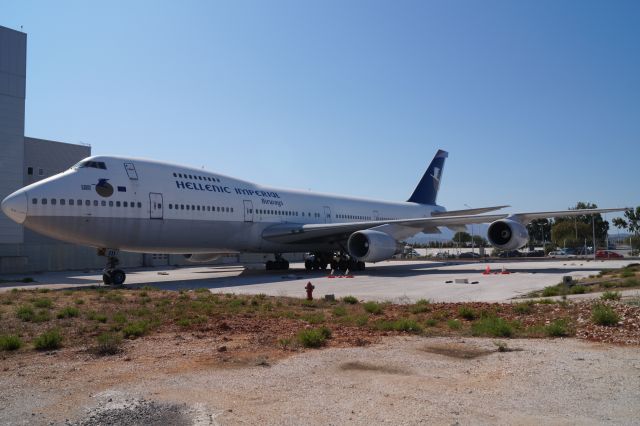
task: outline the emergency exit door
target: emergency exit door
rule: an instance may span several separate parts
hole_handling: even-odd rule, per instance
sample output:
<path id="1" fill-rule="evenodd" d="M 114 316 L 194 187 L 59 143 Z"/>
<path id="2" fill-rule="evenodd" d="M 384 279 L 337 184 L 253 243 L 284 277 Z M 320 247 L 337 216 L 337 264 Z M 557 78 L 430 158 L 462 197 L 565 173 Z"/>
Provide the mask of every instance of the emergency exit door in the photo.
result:
<path id="1" fill-rule="evenodd" d="M 244 205 L 244 221 L 247 222 L 253 222 L 253 208 L 252 201 L 250 200 L 245 200 L 243 201 Z"/>
<path id="2" fill-rule="evenodd" d="M 162 194 L 158 193 L 149 193 L 150 203 L 150 219 L 163 219 L 163 199 Z"/>

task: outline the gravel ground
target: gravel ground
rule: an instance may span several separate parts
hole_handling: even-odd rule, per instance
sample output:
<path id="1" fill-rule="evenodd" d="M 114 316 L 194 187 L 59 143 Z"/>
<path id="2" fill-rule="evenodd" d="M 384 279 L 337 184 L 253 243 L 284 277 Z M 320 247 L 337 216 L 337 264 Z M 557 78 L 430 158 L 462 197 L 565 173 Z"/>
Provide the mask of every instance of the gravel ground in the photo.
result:
<path id="1" fill-rule="evenodd" d="M 541 340 L 505 340 L 509 352 L 499 352 L 493 339 L 461 338 L 387 337 L 378 344 L 362 347 L 334 348 L 270 356 L 241 353 L 235 353 L 231 344 L 223 359 L 208 339 L 178 339 L 173 334 L 128 341 L 123 354 L 98 359 L 82 349 L 66 349 L 49 353 L 27 353 L 20 357 L 4 356 L 0 373 L 0 424 L 144 425 L 153 424 L 199 425 L 214 424 L 234 425 L 241 424 L 384 424 L 637 424 L 640 417 L 640 359 L 637 346 L 620 346 L 569 339 Z"/>

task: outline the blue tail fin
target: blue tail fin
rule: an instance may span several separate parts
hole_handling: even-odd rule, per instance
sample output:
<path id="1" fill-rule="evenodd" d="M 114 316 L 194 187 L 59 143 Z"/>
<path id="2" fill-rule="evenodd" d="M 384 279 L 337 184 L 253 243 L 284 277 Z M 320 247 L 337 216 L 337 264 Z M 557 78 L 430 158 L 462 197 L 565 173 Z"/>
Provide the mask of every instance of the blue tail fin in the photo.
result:
<path id="1" fill-rule="evenodd" d="M 442 150 L 438 150 L 431 163 L 408 201 L 421 204 L 428 204 L 432 205 L 436 203 L 437 196 L 442 177 L 445 160 L 448 156 L 448 152 Z"/>

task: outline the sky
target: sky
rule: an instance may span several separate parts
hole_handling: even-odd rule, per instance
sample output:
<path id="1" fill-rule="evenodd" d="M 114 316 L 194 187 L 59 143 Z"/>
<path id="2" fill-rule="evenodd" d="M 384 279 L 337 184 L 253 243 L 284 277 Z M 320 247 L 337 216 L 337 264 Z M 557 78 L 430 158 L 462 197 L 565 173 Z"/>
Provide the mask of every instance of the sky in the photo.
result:
<path id="1" fill-rule="evenodd" d="M 272 186 L 398 201 L 406 201 L 439 147 L 449 152 L 437 203 L 452 209 L 508 204 L 513 212 L 565 209 L 585 200 L 603 207 L 639 206 L 640 108 L 640 1 L 513 1 L 378 1 L 374 0 L 216 1 L 1 1 L 0 24 L 28 33 L 26 130 L 28 136 L 74 143 L 90 143 L 94 155 L 111 154 L 150 158 L 194 166 Z"/>

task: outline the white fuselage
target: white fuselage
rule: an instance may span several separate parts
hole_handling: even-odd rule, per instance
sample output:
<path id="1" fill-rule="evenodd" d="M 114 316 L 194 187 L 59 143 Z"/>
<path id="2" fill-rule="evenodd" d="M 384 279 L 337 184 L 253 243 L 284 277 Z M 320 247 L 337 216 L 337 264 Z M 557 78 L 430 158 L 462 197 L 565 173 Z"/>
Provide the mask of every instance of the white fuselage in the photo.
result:
<path id="1" fill-rule="evenodd" d="M 161 162 L 121 157 L 97 156 L 84 160 L 65 172 L 23 188 L 26 204 L 23 224 L 28 228 L 57 239 L 88 246 L 151 253 L 184 253 L 285 252 L 330 250 L 338 248 L 327 243 L 283 244 L 268 241 L 262 238 L 263 231 L 273 225 L 285 223 L 306 224 L 352 222 L 430 217 L 433 211 L 445 211 L 442 206 L 411 203 L 386 202 L 271 188 L 210 172 Z"/>

